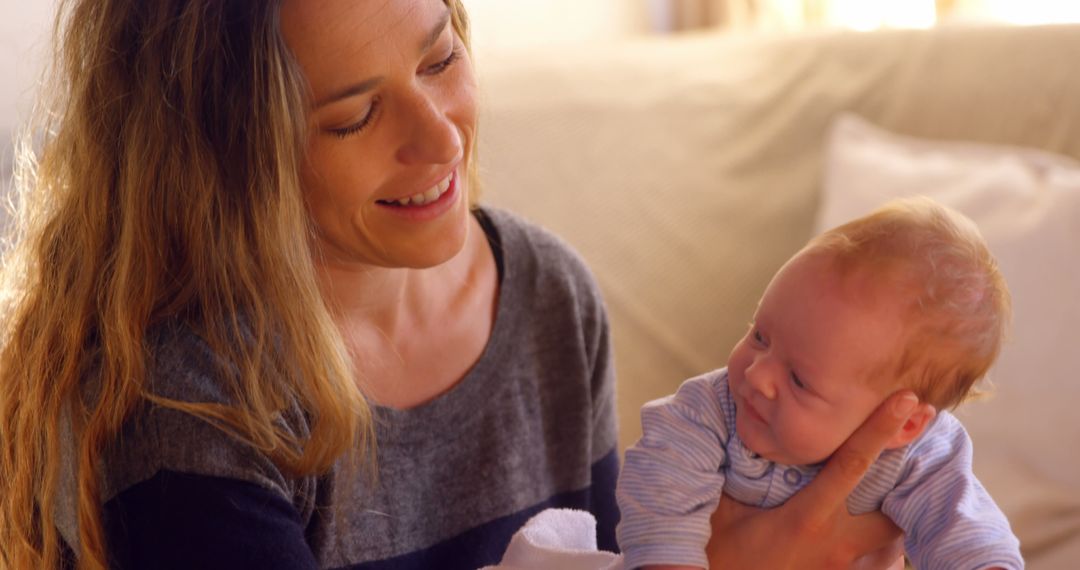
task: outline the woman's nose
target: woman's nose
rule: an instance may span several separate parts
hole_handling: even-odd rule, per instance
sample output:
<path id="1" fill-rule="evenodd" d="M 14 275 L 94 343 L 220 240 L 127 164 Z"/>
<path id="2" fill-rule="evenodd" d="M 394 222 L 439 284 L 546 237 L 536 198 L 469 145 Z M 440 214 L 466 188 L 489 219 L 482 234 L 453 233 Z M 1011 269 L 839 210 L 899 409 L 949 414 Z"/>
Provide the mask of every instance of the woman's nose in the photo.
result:
<path id="1" fill-rule="evenodd" d="M 745 372 L 745 376 L 749 385 L 756 391 L 762 394 L 766 399 L 770 400 L 775 399 L 777 392 L 775 378 L 777 371 L 777 365 L 765 357 L 759 357 L 752 362 Z"/>
<path id="2" fill-rule="evenodd" d="M 403 123 L 406 130 L 404 140 L 397 152 L 397 159 L 404 164 L 451 164 L 461 159 L 464 153 L 463 142 L 459 131 L 456 126 L 433 99 L 427 93 L 416 93 L 407 104 L 405 111 L 409 116 Z"/>

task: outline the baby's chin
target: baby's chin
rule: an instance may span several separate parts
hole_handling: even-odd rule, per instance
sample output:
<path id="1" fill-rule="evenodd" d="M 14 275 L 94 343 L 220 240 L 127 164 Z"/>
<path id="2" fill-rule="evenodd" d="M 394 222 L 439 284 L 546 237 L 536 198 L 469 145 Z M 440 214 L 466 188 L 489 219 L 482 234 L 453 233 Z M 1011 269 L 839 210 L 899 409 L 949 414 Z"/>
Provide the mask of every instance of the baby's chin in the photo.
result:
<path id="1" fill-rule="evenodd" d="M 739 436 L 747 450 L 757 456 L 765 459 L 771 462 L 783 465 L 813 465 L 825 462 L 831 455 L 831 453 L 818 456 L 798 453 L 793 453 L 787 450 L 770 448 L 763 446 L 755 446 L 753 441 L 748 441 L 740 431 Z"/>
<path id="2" fill-rule="evenodd" d="M 784 449 L 780 450 L 776 450 L 768 454 L 759 454 L 775 463 L 787 465 L 809 466 L 823 463 L 828 460 L 834 450 L 812 454 L 803 453 L 798 449 Z"/>
<path id="3" fill-rule="evenodd" d="M 788 454 L 781 452 L 776 452 L 772 453 L 757 453 L 762 457 L 774 463 L 783 465 L 800 466 L 807 466 L 821 463 L 827 460 L 828 456 L 817 458 L 812 456 Z"/>
<path id="4" fill-rule="evenodd" d="M 763 445 L 758 440 L 755 433 L 750 430 L 743 430 L 737 421 L 736 426 L 736 431 L 744 447 L 755 457 L 759 457 L 775 463 L 783 463 L 779 458 L 783 456 L 768 445 Z"/>

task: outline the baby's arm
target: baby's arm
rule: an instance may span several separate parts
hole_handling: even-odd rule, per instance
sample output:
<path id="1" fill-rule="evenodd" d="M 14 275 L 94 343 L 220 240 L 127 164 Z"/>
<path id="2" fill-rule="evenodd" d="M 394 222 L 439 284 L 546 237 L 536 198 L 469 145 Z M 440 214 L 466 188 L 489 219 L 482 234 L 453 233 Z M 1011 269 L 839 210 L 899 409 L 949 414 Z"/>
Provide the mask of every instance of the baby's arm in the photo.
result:
<path id="1" fill-rule="evenodd" d="M 629 569 L 652 565 L 667 564 L 699 568 L 709 567 L 704 551 L 711 535 L 710 518 L 717 505 L 725 482 L 720 467 L 725 460 L 726 425 L 719 395 L 724 377 L 721 373 L 713 372 L 685 382 L 675 394 L 646 404 L 642 410 L 643 437 L 627 451 L 616 491 L 622 518 L 618 527 L 618 540 L 625 557 L 625 566 Z"/>
<path id="2" fill-rule="evenodd" d="M 986 568 L 1020 569 L 1024 567 L 1018 540 L 1012 532 L 1007 519 L 973 473 L 971 464 L 972 448 L 971 441 L 959 421 L 947 413 L 939 413 L 938 418 L 925 435 L 913 444 L 901 479 L 896 487 L 885 499 L 881 510 L 905 531 L 905 549 L 915 568 Z"/>

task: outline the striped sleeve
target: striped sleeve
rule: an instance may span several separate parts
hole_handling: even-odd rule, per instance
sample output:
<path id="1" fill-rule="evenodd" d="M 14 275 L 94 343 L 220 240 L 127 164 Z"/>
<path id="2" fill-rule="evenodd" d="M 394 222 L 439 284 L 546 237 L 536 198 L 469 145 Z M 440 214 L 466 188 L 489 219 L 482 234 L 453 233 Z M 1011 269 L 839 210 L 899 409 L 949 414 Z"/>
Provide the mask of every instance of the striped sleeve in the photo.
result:
<path id="1" fill-rule="evenodd" d="M 905 531 L 905 551 L 917 569 L 926 570 L 982 569 L 998 567 L 1019 570 L 1024 567 L 1018 540 L 1012 532 L 1008 520 L 972 472 L 972 444 L 959 421 L 946 412 L 941 412 L 931 428 L 931 433 L 926 434 L 911 447 L 907 465 L 896 488 L 886 496 L 881 510 Z"/>
<path id="2" fill-rule="evenodd" d="M 727 429 L 720 399 L 719 375 L 713 374 L 687 380 L 675 394 L 646 404 L 641 412 L 643 437 L 627 451 L 617 487 L 617 496 L 622 517 L 617 530 L 619 544 L 625 556 L 625 567 L 630 569 L 651 564 L 683 564 L 708 568 L 705 547 L 711 535 L 710 518 L 718 503 L 724 483 L 724 476 L 720 469 L 725 460 L 724 443 L 727 439 Z"/>

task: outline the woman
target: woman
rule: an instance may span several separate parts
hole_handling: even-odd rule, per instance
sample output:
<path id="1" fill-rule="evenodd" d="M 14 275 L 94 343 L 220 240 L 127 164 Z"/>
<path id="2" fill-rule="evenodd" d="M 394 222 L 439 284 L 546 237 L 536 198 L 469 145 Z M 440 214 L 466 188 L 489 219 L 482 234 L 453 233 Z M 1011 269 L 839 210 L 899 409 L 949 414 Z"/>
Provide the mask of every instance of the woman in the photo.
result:
<path id="1" fill-rule="evenodd" d="M 611 360 L 606 319 L 596 287 L 581 262 L 555 238 L 507 213 L 475 207 L 475 92 L 464 9 L 454 0 L 276 0 L 70 0 L 64 3 L 56 86 L 40 155 L 24 180 L 18 249 L 6 261 L 8 301 L 0 376 L 0 565 L 9 568 L 49 567 L 472 568 L 497 561 L 511 534 L 532 514 L 549 505 L 587 509 L 597 517 L 601 547 L 614 549 L 616 454 Z M 790 508 L 761 516 L 729 506 L 718 511 L 717 526 L 739 543 L 716 542 L 716 556 L 770 553 L 757 529 L 794 527 L 798 558 L 841 550 L 845 559 L 887 542 L 830 509 L 863 464 L 857 461 L 805 501 L 808 515 Z M 883 413 L 851 457 L 870 457 L 898 423 Z"/>

